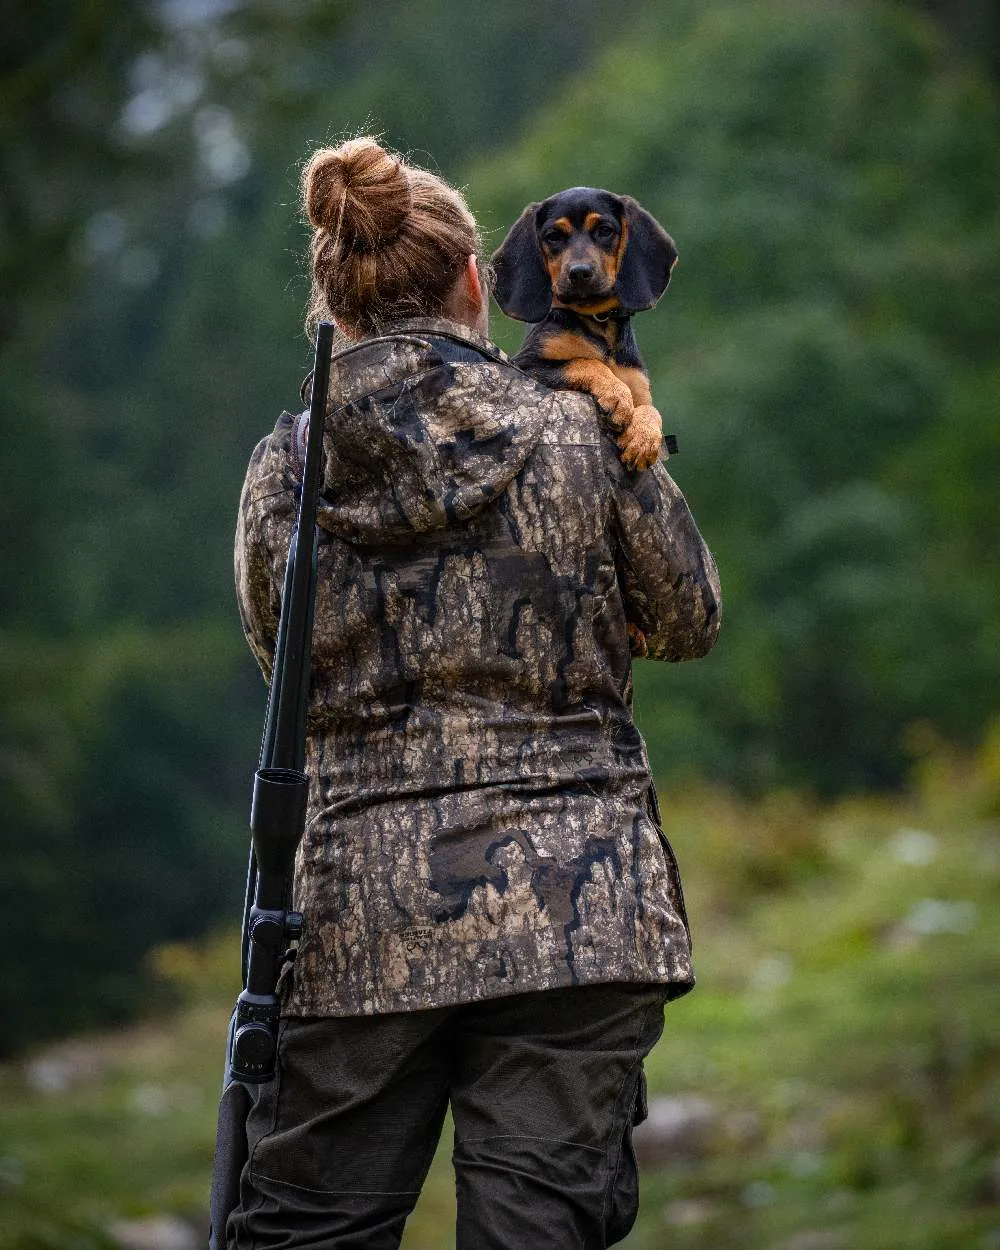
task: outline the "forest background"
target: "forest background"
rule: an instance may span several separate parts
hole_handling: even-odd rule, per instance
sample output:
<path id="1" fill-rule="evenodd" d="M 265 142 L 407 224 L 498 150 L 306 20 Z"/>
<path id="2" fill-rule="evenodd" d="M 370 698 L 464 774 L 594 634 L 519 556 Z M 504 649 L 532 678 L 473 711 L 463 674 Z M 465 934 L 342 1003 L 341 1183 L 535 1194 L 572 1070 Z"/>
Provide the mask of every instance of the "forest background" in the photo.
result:
<path id="1" fill-rule="evenodd" d="M 734 893 L 765 899 L 823 871 L 816 812 L 845 802 L 904 803 L 929 777 L 951 776 L 983 875 L 997 874 L 996 724 L 1000 669 L 996 493 L 1000 470 L 1000 17 L 988 0 L 776 0 L 623 4 L 616 12 L 585 0 L 355 4 L 301 0 L 164 0 L 154 5 L 56 1 L 11 8 L 0 59 L 0 417 L 7 451 L 0 554 L 0 855 L 0 981 L 8 1005 L 0 1051 L 12 1056 L 49 1038 L 134 1018 L 155 995 L 149 952 L 232 925 L 242 892 L 249 780 L 257 754 L 265 691 L 239 631 L 232 589 L 231 542 L 240 485 L 251 448 L 296 397 L 311 351 L 303 332 L 306 233 L 297 209 L 297 168 L 313 146 L 367 130 L 463 187 L 492 247 L 527 202 L 582 182 L 636 195 L 675 235 L 681 258 L 667 298 L 635 325 L 666 425 L 681 441 L 672 469 L 721 565 L 726 624 L 713 656 L 691 667 L 636 665 L 636 706 L 666 809 L 709 811 L 743 844 L 716 851 Z M 997 1149 L 995 1117 L 976 1139 L 979 1195 Z M 524 330 L 494 313 L 494 336 L 513 349 Z M 997 1046 L 984 1037 L 994 1103 Z M 678 848 L 684 865 L 703 853 L 694 837 Z"/>

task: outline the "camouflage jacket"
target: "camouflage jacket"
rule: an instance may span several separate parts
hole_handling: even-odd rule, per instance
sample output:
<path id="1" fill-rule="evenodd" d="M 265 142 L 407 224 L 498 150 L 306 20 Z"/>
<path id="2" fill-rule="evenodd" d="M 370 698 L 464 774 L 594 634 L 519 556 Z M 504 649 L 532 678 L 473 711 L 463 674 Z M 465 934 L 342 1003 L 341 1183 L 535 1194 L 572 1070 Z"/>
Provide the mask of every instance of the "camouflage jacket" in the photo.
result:
<path id="1" fill-rule="evenodd" d="M 515 368 L 494 345 L 450 321 L 407 321 L 334 364 L 326 436 L 307 767 L 312 779 L 308 825 L 296 862 L 295 900 L 306 926 L 291 976 L 284 979 L 285 1010 L 291 1015 L 346 1015 L 426 1008 L 566 985 L 615 981 L 664 983 L 675 997 L 693 985 L 688 928 L 676 862 L 660 827 L 645 746 L 632 720 L 628 621 L 643 630 L 651 658 L 684 661 L 710 649 L 720 624 L 716 568 L 681 494 L 661 463 L 638 475 L 625 470 L 589 396 L 548 390 Z M 265 675 L 269 676 L 285 561 L 297 505 L 302 420 L 285 413 L 252 455 L 241 500 L 235 558 L 238 599 L 247 639 Z"/>

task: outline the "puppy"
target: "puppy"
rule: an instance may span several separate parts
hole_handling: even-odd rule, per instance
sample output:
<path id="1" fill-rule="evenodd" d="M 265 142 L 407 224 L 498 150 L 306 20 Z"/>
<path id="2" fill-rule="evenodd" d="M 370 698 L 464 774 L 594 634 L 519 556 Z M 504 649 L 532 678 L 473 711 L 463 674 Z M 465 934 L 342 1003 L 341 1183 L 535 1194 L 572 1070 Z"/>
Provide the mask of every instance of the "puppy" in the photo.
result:
<path id="1" fill-rule="evenodd" d="M 534 324 L 513 363 L 553 388 L 588 391 L 621 432 L 618 441 L 625 464 L 640 471 L 657 460 L 663 438 L 661 416 L 652 404 L 649 382 L 631 327 L 632 314 L 654 307 L 668 285 L 677 254 L 672 238 L 634 199 L 594 188 L 576 187 L 527 206 L 493 257 L 496 302 L 508 316 Z M 676 451 L 676 441 L 668 435 L 667 451 Z"/>

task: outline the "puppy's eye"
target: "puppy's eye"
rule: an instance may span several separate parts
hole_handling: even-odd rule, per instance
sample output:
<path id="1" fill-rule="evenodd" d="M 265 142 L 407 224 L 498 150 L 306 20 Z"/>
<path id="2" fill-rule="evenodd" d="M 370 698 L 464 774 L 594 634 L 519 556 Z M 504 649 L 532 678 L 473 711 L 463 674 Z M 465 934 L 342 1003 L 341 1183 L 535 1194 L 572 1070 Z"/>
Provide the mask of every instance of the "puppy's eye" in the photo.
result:
<path id="1" fill-rule="evenodd" d="M 548 247 L 556 247 L 566 241 L 566 236 L 562 231 L 556 230 L 546 231 L 542 236 L 542 240 Z"/>
<path id="2" fill-rule="evenodd" d="M 594 227 L 593 236 L 598 243 L 609 242 L 615 237 L 616 232 L 612 226 L 607 223 L 601 222 Z"/>

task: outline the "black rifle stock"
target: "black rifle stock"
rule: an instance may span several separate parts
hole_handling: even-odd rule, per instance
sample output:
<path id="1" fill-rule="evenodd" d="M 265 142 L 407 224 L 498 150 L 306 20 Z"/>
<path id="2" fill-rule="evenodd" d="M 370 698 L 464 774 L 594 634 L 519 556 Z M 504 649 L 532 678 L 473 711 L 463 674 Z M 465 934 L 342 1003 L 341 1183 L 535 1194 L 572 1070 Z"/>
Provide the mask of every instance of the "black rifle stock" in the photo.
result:
<path id="1" fill-rule="evenodd" d="M 230 1022 L 211 1191 L 211 1250 L 224 1250 L 228 1216 L 239 1203 L 239 1179 L 247 1157 L 246 1121 L 254 1087 L 274 1078 L 280 1003 L 275 989 L 287 948 L 299 938 L 303 918 L 290 909 L 293 860 L 305 826 L 309 776 L 304 772 L 306 715 L 308 703 L 311 642 L 316 573 L 316 515 L 322 463 L 322 443 L 332 355 L 333 325 L 321 322 L 317 332 L 308 435 L 297 523 L 289 550 L 261 754 L 254 780 L 250 822 L 251 845 L 243 921 L 242 954 L 242 988 Z"/>

